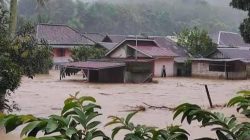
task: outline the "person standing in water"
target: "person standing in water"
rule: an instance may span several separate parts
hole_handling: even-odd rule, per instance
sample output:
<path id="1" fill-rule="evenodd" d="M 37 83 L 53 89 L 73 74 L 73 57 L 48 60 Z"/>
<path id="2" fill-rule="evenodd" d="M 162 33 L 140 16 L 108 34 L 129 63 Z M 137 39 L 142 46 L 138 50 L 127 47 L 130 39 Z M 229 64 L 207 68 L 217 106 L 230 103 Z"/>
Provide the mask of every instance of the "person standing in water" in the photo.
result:
<path id="1" fill-rule="evenodd" d="M 166 69 L 164 64 L 163 66 L 161 76 L 162 77 L 166 77 Z"/>

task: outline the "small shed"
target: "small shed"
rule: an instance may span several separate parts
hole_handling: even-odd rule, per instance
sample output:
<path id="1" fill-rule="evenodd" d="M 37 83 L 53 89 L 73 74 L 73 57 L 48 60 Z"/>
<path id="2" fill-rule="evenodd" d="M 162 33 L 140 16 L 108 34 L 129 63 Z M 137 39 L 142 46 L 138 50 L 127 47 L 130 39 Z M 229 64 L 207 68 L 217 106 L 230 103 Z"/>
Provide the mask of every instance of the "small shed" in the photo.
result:
<path id="1" fill-rule="evenodd" d="M 73 62 L 62 65 L 60 72 L 60 79 L 61 79 L 67 76 L 70 76 L 77 73 L 81 71 L 83 73 L 83 77 L 87 78 L 88 83 L 89 82 L 104 83 L 124 83 L 125 64 L 123 63 L 104 62 L 92 61 L 87 61 L 85 62 Z"/>
<path id="2" fill-rule="evenodd" d="M 241 61 L 241 59 L 213 59 L 200 58 L 196 59 L 192 59 L 192 76 L 217 78 L 224 79 L 234 80 L 247 79 L 246 64 L 245 62 Z"/>

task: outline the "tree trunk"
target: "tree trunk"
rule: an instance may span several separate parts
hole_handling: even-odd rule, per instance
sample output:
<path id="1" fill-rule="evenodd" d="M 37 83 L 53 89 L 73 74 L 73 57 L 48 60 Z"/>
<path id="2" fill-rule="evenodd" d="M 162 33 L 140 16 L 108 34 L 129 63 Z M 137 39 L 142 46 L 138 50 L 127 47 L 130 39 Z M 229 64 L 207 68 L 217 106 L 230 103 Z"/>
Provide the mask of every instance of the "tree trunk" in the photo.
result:
<path id="1" fill-rule="evenodd" d="M 5 108 L 4 109 L 5 105 L 5 94 L 2 94 L 0 91 L 0 113 L 3 113 Z"/>
<path id="2" fill-rule="evenodd" d="M 11 0 L 10 5 L 10 18 L 9 29 L 11 37 L 14 37 L 16 32 L 17 20 L 17 0 Z"/>

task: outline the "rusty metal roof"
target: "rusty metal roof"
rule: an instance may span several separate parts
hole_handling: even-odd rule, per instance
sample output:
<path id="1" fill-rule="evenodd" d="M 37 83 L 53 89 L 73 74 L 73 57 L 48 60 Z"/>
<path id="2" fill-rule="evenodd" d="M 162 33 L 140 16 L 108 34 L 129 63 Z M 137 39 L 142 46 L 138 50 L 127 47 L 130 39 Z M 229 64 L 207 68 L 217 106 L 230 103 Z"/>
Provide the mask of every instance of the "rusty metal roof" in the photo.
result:
<path id="1" fill-rule="evenodd" d="M 137 46 L 127 45 L 132 48 L 133 48 L 142 53 L 148 56 L 153 58 L 158 57 L 174 57 L 179 56 L 173 52 L 169 49 L 163 48 L 156 46 Z"/>
<path id="2" fill-rule="evenodd" d="M 212 34 L 210 34 L 210 36 L 213 40 L 213 42 L 217 44 L 220 47 L 250 47 L 250 44 L 245 43 L 243 39 L 240 34 L 232 32 L 223 31 L 219 31 L 219 32 Z"/>
<path id="3" fill-rule="evenodd" d="M 92 45 L 95 43 L 84 36 L 83 36 L 77 31 L 70 27 L 66 25 L 47 24 L 38 24 L 36 30 L 36 38 L 39 40 L 43 39 L 47 40 L 50 45 L 72 45 L 87 44 Z"/>
<path id="4" fill-rule="evenodd" d="M 83 62 L 72 62 L 64 64 L 63 66 L 69 68 L 84 69 L 90 69 L 94 70 L 105 69 L 119 67 L 124 67 L 125 65 L 125 63 L 119 63 L 109 62 L 93 61 L 87 61 Z"/>

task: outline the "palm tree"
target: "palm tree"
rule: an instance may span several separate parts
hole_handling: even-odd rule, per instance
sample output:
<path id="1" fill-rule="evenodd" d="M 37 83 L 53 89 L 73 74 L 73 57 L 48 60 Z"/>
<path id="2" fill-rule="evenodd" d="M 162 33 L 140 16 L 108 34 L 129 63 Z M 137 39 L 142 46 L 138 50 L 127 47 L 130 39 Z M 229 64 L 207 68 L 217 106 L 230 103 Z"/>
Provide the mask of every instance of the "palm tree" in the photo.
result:
<path id="1" fill-rule="evenodd" d="M 10 35 L 13 37 L 15 35 L 17 23 L 17 0 L 10 0 L 10 11 L 9 9 L 10 13 L 10 20 L 9 27 Z M 45 7 L 46 3 L 48 0 L 37 0 L 38 7 L 39 6 Z M 0 0 L 0 2 L 3 1 L 5 0 Z"/>

